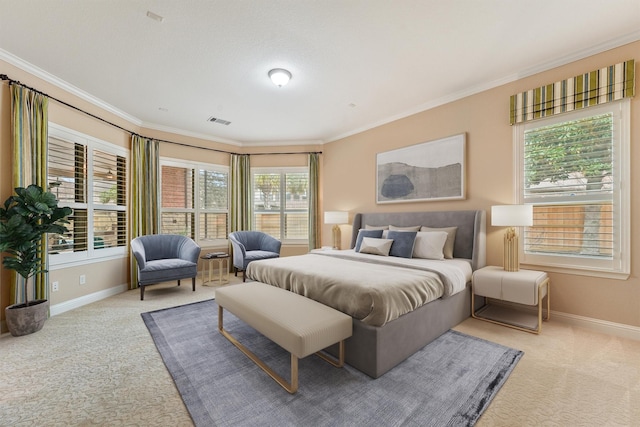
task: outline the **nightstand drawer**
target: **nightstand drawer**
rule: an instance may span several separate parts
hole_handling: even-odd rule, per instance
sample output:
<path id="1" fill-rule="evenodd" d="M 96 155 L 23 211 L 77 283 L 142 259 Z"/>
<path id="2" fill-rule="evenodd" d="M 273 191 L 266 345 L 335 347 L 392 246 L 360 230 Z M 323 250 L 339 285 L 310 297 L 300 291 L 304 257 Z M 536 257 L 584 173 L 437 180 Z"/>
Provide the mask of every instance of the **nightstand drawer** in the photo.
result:
<path id="1" fill-rule="evenodd" d="M 539 287 L 543 282 L 548 279 L 547 273 L 539 271 L 529 270 L 520 270 L 516 272 L 509 272 L 500 267 L 485 267 L 474 272 L 473 279 L 474 293 L 477 295 L 522 304 L 537 306 L 539 299 L 538 291 L 542 292 L 541 298 L 547 295 L 547 286 Z"/>

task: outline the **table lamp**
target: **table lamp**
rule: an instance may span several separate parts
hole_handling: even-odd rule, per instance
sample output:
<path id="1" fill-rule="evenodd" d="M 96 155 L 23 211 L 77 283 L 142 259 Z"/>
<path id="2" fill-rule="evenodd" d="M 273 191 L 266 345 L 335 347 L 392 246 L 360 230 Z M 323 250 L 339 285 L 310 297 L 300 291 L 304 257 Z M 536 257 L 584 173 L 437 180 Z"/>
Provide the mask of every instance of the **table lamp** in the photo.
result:
<path id="1" fill-rule="evenodd" d="M 334 225 L 332 229 L 333 235 L 333 249 L 340 249 L 341 236 L 340 231 L 339 225 L 348 223 L 348 211 L 324 211 L 324 224 L 332 224 Z"/>
<path id="2" fill-rule="evenodd" d="M 504 226 L 508 227 L 504 236 L 504 260 L 503 264 L 506 271 L 519 271 L 519 249 L 518 236 L 514 227 L 527 226 L 533 226 L 533 205 L 500 205 L 498 206 L 492 206 L 491 213 L 491 222 L 492 226 Z"/>

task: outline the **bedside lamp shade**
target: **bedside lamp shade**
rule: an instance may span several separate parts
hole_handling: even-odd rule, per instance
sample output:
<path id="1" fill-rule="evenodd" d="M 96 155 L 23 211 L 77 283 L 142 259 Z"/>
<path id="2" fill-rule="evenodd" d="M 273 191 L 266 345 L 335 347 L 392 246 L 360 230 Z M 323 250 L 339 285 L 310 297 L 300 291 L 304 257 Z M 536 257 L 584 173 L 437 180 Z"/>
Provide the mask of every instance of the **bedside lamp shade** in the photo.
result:
<path id="1" fill-rule="evenodd" d="M 334 224 L 332 229 L 333 235 L 333 249 L 340 249 L 340 244 L 341 238 L 339 224 L 348 224 L 348 211 L 324 211 L 324 220 L 325 224 Z"/>
<path id="2" fill-rule="evenodd" d="M 499 205 L 497 206 L 492 206 L 491 213 L 491 222 L 493 226 L 504 226 L 508 227 L 505 233 L 504 240 L 504 269 L 507 271 L 519 271 L 519 258 L 518 260 L 519 249 L 518 236 L 514 227 L 525 226 L 533 226 L 533 205 Z"/>

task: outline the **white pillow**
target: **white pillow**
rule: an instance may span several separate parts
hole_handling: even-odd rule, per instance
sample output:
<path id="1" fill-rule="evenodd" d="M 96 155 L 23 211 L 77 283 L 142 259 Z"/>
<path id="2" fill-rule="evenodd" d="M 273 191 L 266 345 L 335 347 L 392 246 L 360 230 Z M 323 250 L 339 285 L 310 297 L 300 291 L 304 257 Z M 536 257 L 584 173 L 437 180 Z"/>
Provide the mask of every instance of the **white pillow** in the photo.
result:
<path id="1" fill-rule="evenodd" d="M 436 231 L 434 232 L 418 232 L 415 241 L 413 252 L 413 258 L 418 258 L 440 260 L 444 259 L 443 249 L 449 233 L 442 231 Z"/>
<path id="2" fill-rule="evenodd" d="M 360 248 L 360 253 L 364 253 L 376 255 L 388 256 L 394 239 L 381 239 L 377 238 L 363 237 L 362 242 Z"/>

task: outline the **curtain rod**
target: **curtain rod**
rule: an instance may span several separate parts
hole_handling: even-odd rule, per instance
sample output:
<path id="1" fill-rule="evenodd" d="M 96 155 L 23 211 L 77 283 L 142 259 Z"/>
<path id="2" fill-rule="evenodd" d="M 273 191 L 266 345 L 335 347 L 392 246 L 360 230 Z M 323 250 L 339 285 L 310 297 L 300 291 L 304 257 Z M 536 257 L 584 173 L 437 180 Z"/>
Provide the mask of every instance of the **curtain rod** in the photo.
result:
<path id="1" fill-rule="evenodd" d="M 9 85 L 14 84 L 21 86 L 55 101 L 67 107 L 75 110 L 123 131 L 128 133 L 133 136 L 138 136 L 149 139 L 156 140 L 160 142 L 172 144 L 186 147 L 199 149 L 218 152 L 228 154 L 243 154 L 241 153 L 207 147 L 198 146 L 167 140 L 155 138 L 150 138 L 127 129 L 105 119 L 59 99 L 41 91 L 31 87 L 16 80 L 10 78 L 5 74 L 0 74 L 0 80 L 9 82 Z M 303 154 L 322 154 L 322 152 L 286 152 L 281 153 L 262 153 L 248 154 L 251 155 L 256 155 Z"/>

